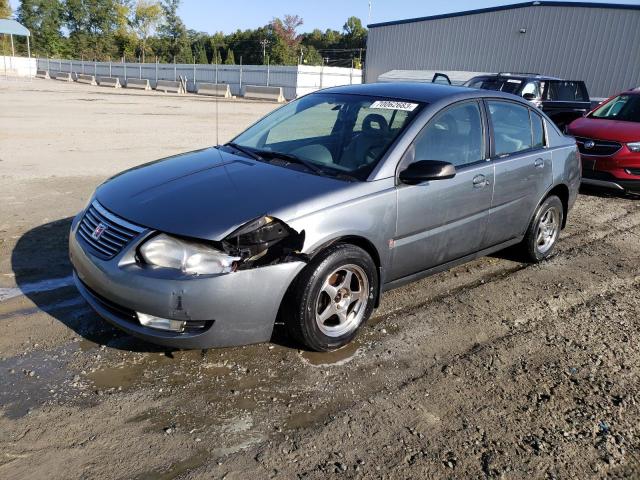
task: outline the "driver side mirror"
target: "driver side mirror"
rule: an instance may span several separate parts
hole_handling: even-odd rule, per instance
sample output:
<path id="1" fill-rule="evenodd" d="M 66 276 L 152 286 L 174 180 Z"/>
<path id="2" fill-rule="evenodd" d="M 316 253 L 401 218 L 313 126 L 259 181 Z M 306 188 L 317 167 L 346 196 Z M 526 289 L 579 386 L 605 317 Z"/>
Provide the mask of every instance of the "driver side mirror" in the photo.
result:
<path id="1" fill-rule="evenodd" d="M 456 174 L 456 170 L 454 165 L 447 162 L 432 160 L 425 160 L 421 161 L 418 161 L 411 164 L 398 175 L 401 182 L 410 185 L 415 185 L 427 181 L 448 179 L 453 178 Z"/>
<path id="2" fill-rule="evenodd" d="M 531 93 L 525 93 L 523 96 L 524 99 L 528 101 L 532 101 L 536 99 L 536 98 L 535 94 Z"/>

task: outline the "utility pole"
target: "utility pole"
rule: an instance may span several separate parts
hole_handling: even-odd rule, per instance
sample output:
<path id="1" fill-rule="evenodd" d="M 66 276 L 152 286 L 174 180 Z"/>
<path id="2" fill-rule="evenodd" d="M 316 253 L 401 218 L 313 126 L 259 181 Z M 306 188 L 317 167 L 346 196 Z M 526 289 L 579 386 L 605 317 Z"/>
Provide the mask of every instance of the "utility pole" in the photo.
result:
<path id="1" fill-rule="evenodd" d="M 264 39 L 259 42 L 262 46 L 263 50 L 263 64 L 267 63 L 266 62 L 266 48 L 269 43 L 271 43 L 266 39 Z"/>

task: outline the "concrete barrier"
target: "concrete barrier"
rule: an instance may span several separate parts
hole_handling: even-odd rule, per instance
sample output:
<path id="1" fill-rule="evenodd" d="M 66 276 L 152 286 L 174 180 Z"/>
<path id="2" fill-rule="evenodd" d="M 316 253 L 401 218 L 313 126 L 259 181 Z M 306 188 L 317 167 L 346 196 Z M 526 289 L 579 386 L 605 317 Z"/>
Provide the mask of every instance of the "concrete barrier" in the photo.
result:
<path id="1" fill-rule="evenodd" d="M 131 88 L 145 90 L 151 90 L 151 87 L 148 79 L 142 79 L 128 78 L 126 82 L 126 88 Z"/>
<path id="2" fill-rule="evenodd" d="M 227 98 L 232 98 L 229 84 L 224 84 L 206 83 L 202 82 L 197 84 L 197 94 L 214 96 L 218 97 Z"/>
<path id="3" fill-rule="evenodd" d="M 95 77 L 96 76 L 85 74 L 77 74 L 76 77 L 76 81 L 79 83 L 88 84 L 94 86 L 98 85 L 97 84 Z"/>
<path id="4" fill-rule="evenodd" d="M 107 87 L 116 88 L 121 88 L 121 85 L 118 77 L 99 77 L 98 80 L 98 85 Z"/>
<path id="5" fill-rule="evenodd" d="M 155 89 L 157 91 L 162 91 L 166 93 L 176 93 L 181 94 L 185 93 L 183 83 L 179 81 L 158 80 Z"/>
<path id="6" fill-rule="evenodd" d="M 37 70 L 36 75 L 37 78 L 48 79 L 50 79 L 49 71 L 47 70 Z"/>
<path id="7" fill-rule="evenodd" d="M 243 97 L 247 99 L 253 99 L 274 101 L 280 103 L 285 101 L 282 87 L 261 86 L 253 85 L 245 85 L 244 90 Z"/>
<path id="8" fill-rule="evenodd" d="M 55 79 L 57 80 L 69 82 L 73 82 L 72 74 L 69 72 L 59 72 L 55 73 Z"/>

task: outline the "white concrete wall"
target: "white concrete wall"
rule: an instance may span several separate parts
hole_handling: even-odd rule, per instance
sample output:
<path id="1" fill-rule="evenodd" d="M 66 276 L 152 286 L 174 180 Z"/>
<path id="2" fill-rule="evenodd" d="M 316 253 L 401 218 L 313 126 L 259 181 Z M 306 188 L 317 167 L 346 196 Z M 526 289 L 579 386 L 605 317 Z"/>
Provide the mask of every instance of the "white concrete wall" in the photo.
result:
<path id="1" fill-rule="evenodd" d="M 150 80 L 151 87 L 155 86 L 157 80 L 175 80 L 181 76 L 186 77 L 188 91 L 195 92 L 195 82 L 216 83 L 228 84 L 233 95 L 240 95 L 243 85 L 266 85 L 283 88 L 284 97 L 289 100 L 325 87 L 362 83 L 362 70 L 338 67 L 302 66 L 229 65 L 171 64 L 107 62 L 92 62 L 76 60 L 46 59 L 40 58 L 38 62 L 38 68 L 54 73 L 59 71 L 118 77 L 123 85 L 127 78 L 145 78 Z"/>
<path id="2" fill-rule="evenodd" d="M 35 77 L 37 68 L 37 60 L 33 58 L 5 56 L 0 56 L 0 78 L 5 77 L 23 77 L 27 78 L 31 77 Z"/>

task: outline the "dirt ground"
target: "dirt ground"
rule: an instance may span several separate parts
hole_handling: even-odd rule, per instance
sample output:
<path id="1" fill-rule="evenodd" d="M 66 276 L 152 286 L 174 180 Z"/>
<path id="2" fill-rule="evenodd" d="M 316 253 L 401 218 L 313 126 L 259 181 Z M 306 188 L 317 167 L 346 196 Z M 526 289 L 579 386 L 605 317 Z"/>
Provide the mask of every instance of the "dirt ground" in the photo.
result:
<path id="1" fill-rule="evenodd" d="M 106 89 L 43 80 L 0 84 L 0 479 L 167 479 L 360 478 L 403 479 L 444 478 L 640 478 L 640 199 L 587 190 L 581 193 L 553 258 L 536 266 L 521 263 L 512 251 L 484 258 L 383 295 L 382 304 L 354 344 L 330 355 L 301 351 L 277 328 L 272 343 L 208 351 L 167 351 L 120 333 L 94 315 L 70 283 L 66 246 L 70 220 L 101 181 L 123 169 L 164 156 L 215 144 L 215 103 L 212 99 Z M 219 137 L 222 142 L 273 108 L 272 104 L 224 101 L 219 103 Z"/>

